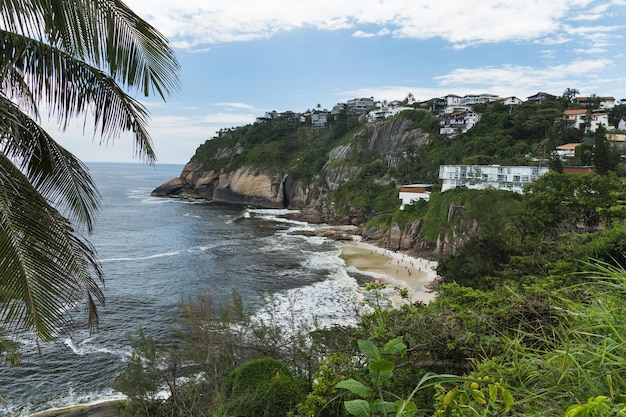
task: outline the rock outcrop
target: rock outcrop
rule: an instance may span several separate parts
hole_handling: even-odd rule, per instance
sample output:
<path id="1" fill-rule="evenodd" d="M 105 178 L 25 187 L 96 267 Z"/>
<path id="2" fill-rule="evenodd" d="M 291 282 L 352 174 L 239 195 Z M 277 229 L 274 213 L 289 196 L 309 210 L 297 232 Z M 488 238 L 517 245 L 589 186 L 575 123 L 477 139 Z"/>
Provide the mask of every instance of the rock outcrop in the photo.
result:
<path id="1" fill-rule="evenodd" d="M 179 196 L 193 198 L 200 198 L 214 201 L 249 205 L 266 208 L 299 208 L 309 204 L 309 193 L 300 182 L 291 178 L 282 171 L 270 169 L 243 167 L 234 171 L 228 172 L 202 171 L 202 164 L 192 161 L 185 165 L 180 177 L 171 180 L 158 187 L 152 192 L 152 196 Z"/>
<path id="2" fill-rule="evenodd" d="M 384 122 L 368 124 L 349 141 L 345 141 L 328 152 L 327 160 L 320 172 L 306 184 L 290 175 L 288 169 L 263 168 L 244 166 L 235 169 L 219 168 L 226 165 L 220 161 L 231 160 L 246 152 L 239 141 L 234 142 L 231 147 L 225 146 L 216 149 L 208 156 L 209 160 L 200 162 L 194 158 L 186 164 L 179 177 L 162 184 L 151 193 L 155 196 L 177 196 L 267 208 L 280 208 L 299 209 L 298 213 L 290 214 L 294 218 L 313 223 L 326 223 L 334 225 L 350 225 L 359 226 L 363 220 L 363 213 L 354 208 L 342 206 L 340 210 L 327 196 L 361 172 L 362 166 L 354 161 L 359 161 L 359 155 L 377 154 L 387 160 L 389 156 L 398 156 L 408 145 L 419 146 L 428 143 L 429 135 L 418 129 L 407 130 L 412 121 L 404 118 L 395 118 Z M 404 231 L 396 224 L 388 230 L 360 230 L 366 240 L 371 240 L 380 246 L 395 250 L 406 250 L 414 248 L 431 249 L 418 239 L 421 222 L 407 225 Z"/>
<path id="3" fill-rule="evenodd" d="M 384 248 L 395 251 L 400 251 L 410 253 L 418 253 L 422 255 L 429 252 L 434 252 L 438 249 L 436 245 L 422 240 L 419 235 L 423 222 L 422 218 L 407 224 L 403 229 L 396 223 L 392 224 L 389 229 L 382 229 L 378 227 L 363 227 L 358 230 L 363 240 Z"/>

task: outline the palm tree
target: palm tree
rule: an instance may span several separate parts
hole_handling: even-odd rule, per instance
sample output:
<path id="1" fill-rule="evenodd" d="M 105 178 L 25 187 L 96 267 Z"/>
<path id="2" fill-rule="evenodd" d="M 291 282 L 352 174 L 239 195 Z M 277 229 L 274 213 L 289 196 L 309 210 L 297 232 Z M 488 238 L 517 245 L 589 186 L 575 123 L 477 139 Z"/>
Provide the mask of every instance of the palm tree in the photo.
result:
<path id="1" fill-rule="evenodd" d="M 131 132 L 134 138 L 135 154 L 150 164 L 156 159 L 147 129 L 148 112 L 145 107 L 128 93 L 156 94 L 163 99 L 178 88 L 178 63 L 167 40 L 119 0 L 3 0 L 0 4 L 0 202 L 0 326 L 13 331 L 32 330 L 40 340 L 50 340 L 72 323 L 66 311 L 86 301 L 90 328 L 97 323 L 97 303 L 105 303 L 101 286 L 103 274 L 94 249 L 84 235 L 92 230 L 94 217 L 99 205 L 99 195 L 85 165 L 55 141 L 40 125 L 40 105 L 64 130 L 76 115 L 92 121 L 102 144 L 120 137 L 121 132 Z"/>

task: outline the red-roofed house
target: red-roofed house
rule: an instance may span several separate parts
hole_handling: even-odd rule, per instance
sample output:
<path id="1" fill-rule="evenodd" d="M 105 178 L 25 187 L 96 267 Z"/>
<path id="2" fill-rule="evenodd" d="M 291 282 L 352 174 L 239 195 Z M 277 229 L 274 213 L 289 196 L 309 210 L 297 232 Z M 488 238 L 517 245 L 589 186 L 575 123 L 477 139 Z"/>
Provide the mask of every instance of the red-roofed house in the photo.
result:
<path id="1" fill-rule="evenodd" d="M 575 157 L 575 148 L 581 145 L 581 143 L 567 143 L 569 144 L 564 144 L 556 147 L 555 150 L 560 159 L 564 159 L 573 158 Z"/>
<path id="2" fill-rule="evenodd" d="M 604 113 L 589 113 L 589 111 L 584 109 L 573 109 L 571 110 L 565 110 L 563 120 L 571 127 L 581 129 L 585 129 L 591 132 L 595 132 L 600 125 L 608 126 L 608 114 Z"/>
<path id="3" fill-rule="evenodd" d="M 400 187 L 399 193 L 399 197 L 402 201 L 400 208 L 400 210 L 404 210 L 405 205 L 411 205 L 420 200 L 429 201 L 430 196 L 433 187 L 432 184 L 413 184 L 409 185 L 404 185 Z"/>
<path id="4" fill-rule="evenodd" d="M 575 99 L 576 103 L 584 105 L 590 104 L 595 105 L 594 108 L 603 109 L 611 109 L 615 107 L 615 98 L 610 96 L 602 97 L 591 95 L 593 96 L 587 97 L 576 97 Z"/>

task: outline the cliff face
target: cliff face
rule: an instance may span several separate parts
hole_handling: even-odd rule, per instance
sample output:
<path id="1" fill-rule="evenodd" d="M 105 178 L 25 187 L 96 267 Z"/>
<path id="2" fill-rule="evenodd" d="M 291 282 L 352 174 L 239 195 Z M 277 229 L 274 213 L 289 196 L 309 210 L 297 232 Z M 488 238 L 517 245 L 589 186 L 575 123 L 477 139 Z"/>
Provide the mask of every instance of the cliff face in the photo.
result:
<path id="1" fill-rule="evenodd" d="M 290 173 L 298 170 L 241 166 L 235 169 L 224 168 L 223 161 L 231 161 L 254 148 L 254 145 L 246 147 L 235 137 L 228 147 L 222 145 L 212 151 L 207 160 L 199 161 L 195 155 L 185 166 L 180 176 L 161 185 L 151 193 L 155 196 L 183 196 L 237 204 L 243 204 L 266 208 L 286 208 L 302 210 L 301 218 L 311 222 L 325 222 L 333 224 L 358 224 L 358 218 L 349 213 L 336 214 L 332 201 L 327 201 L 328 193 L 337 190 L 340 185 L 358 175 L 362 169 L 361 164 L 357 163 L 359 156 L 365 154 L 384 159 L 388 156 L 395 155 L 408 145 L 422 145 L 428 142 L 430 136 L 418 129 L 406 131 L 412 121 L 402 118 L 396 118 L 391 120 L 366 125 L 349 140 L 343 140 L 334 147 L 329 148 L 323 168 L 305 183 Z M 311 152 L 317 151 L 313 147 Z"/>
<path id="2" fill-rule="evenodd" d="M 158 187 L 151 194 L 155 196 L 181 196 L 193 198 L 200 198 L 215 201 L 249 205 L 265 208 L 302 208 L 311 202 L 308 200 L 309 194 L 300 182 L 291 178 L 283 172 L 278 170 L 245 167 L 229 172 L 204 171 L 200 163 L 191 161 L 185 165 L 180 177 L 172 179 Z"/>

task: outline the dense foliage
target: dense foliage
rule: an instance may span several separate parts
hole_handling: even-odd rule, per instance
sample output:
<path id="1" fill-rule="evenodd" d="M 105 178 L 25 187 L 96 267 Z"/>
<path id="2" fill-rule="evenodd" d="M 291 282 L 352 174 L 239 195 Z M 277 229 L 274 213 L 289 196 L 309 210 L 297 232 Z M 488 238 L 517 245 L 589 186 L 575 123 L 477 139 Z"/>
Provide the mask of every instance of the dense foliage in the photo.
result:
<path id="1" fill-rule="evenodd" d="M 572 102 L 559 98 L 543 104 L 506 107 L 498 103 L 482 106 L 483 120 L 469 133 L 452 138 L 435 136 L 426 146 L 404 148 L 400 163 L 394 166 L 364 146 L 363 136 L 346 163 L 361 170 L 329 195 L 337 212 L 349 214 L 368 225 L 386 228 L 421 220 L 420 239 L 431 244 L 449 241 L 450 253 L 440 258 L 437 271 L 442 278 L 436 299 L 427 305 L 406 303 L 393 307 L 388 301 L 390 288 L 379 280 L 366 285 L 368 309 L 361 310 L 357 327 L 316 330 L 300 325 L 286 330 L 273 323 L 252 321 L 238 298 L 216 310 L 206 299 L 184 302 L 180 336 L 185 342 L 172 354 L 171 347 L 162 347 L 160 355 L 168 366 L 150 370 L 152 347 L 135 350 L 136 358 L 121 373 L 117 386 L 145 387 L 142 396 L 131 390 L 125 410 L 138 415 L 282 415 L 296 417 L 321 416 L 512 416 L 553 417 L 626 415 L 626 309 L 626 218 L 624 182 L 600 136 L 588 138 L 599 172 L 586 175 L 570 175 L 552 171 L 527 187 L 524 194 L 495 190 L 454 189 L 444 193 L 434 192 L 430 200 L 398 211 L 397 182 L 433 180 L 439 163 L 528 163 L 530 158 L 547 158 L 555 145 L 584 137 L 577 129 L 562 130 L 553 120 Z M 321 140 L 320 153 L 310 159 L 321 162 L 328 149 L 353 140 L 343 124 L 340 137 L 329 132 L 308 133 Z M 400 114 L 411 119 L 415 128 L 436 130 L 425 111 Z M 169 387 L 169 400 L 150 397 L 154 386 Z M 206 142 L 202 151 L 220 155 L 219 140 Z M 273 150 L 275 140 L 256 138 Z M 238 141 L 244 148 L 247 139 L 242 131 Z M 153 372 L 150 384 L 140 379 Z M 303 139 L 306 135 L 296 128 L 295 136 Z M 237 156 L 230 155 L 227 163 L 235 163 Z M 279 124 L 272 129 L 293 129 Z M 252 158 L 245 150 L 240 158 Z M 179 385 L 167 381 L 183 381 L 190 381 Z"/>

